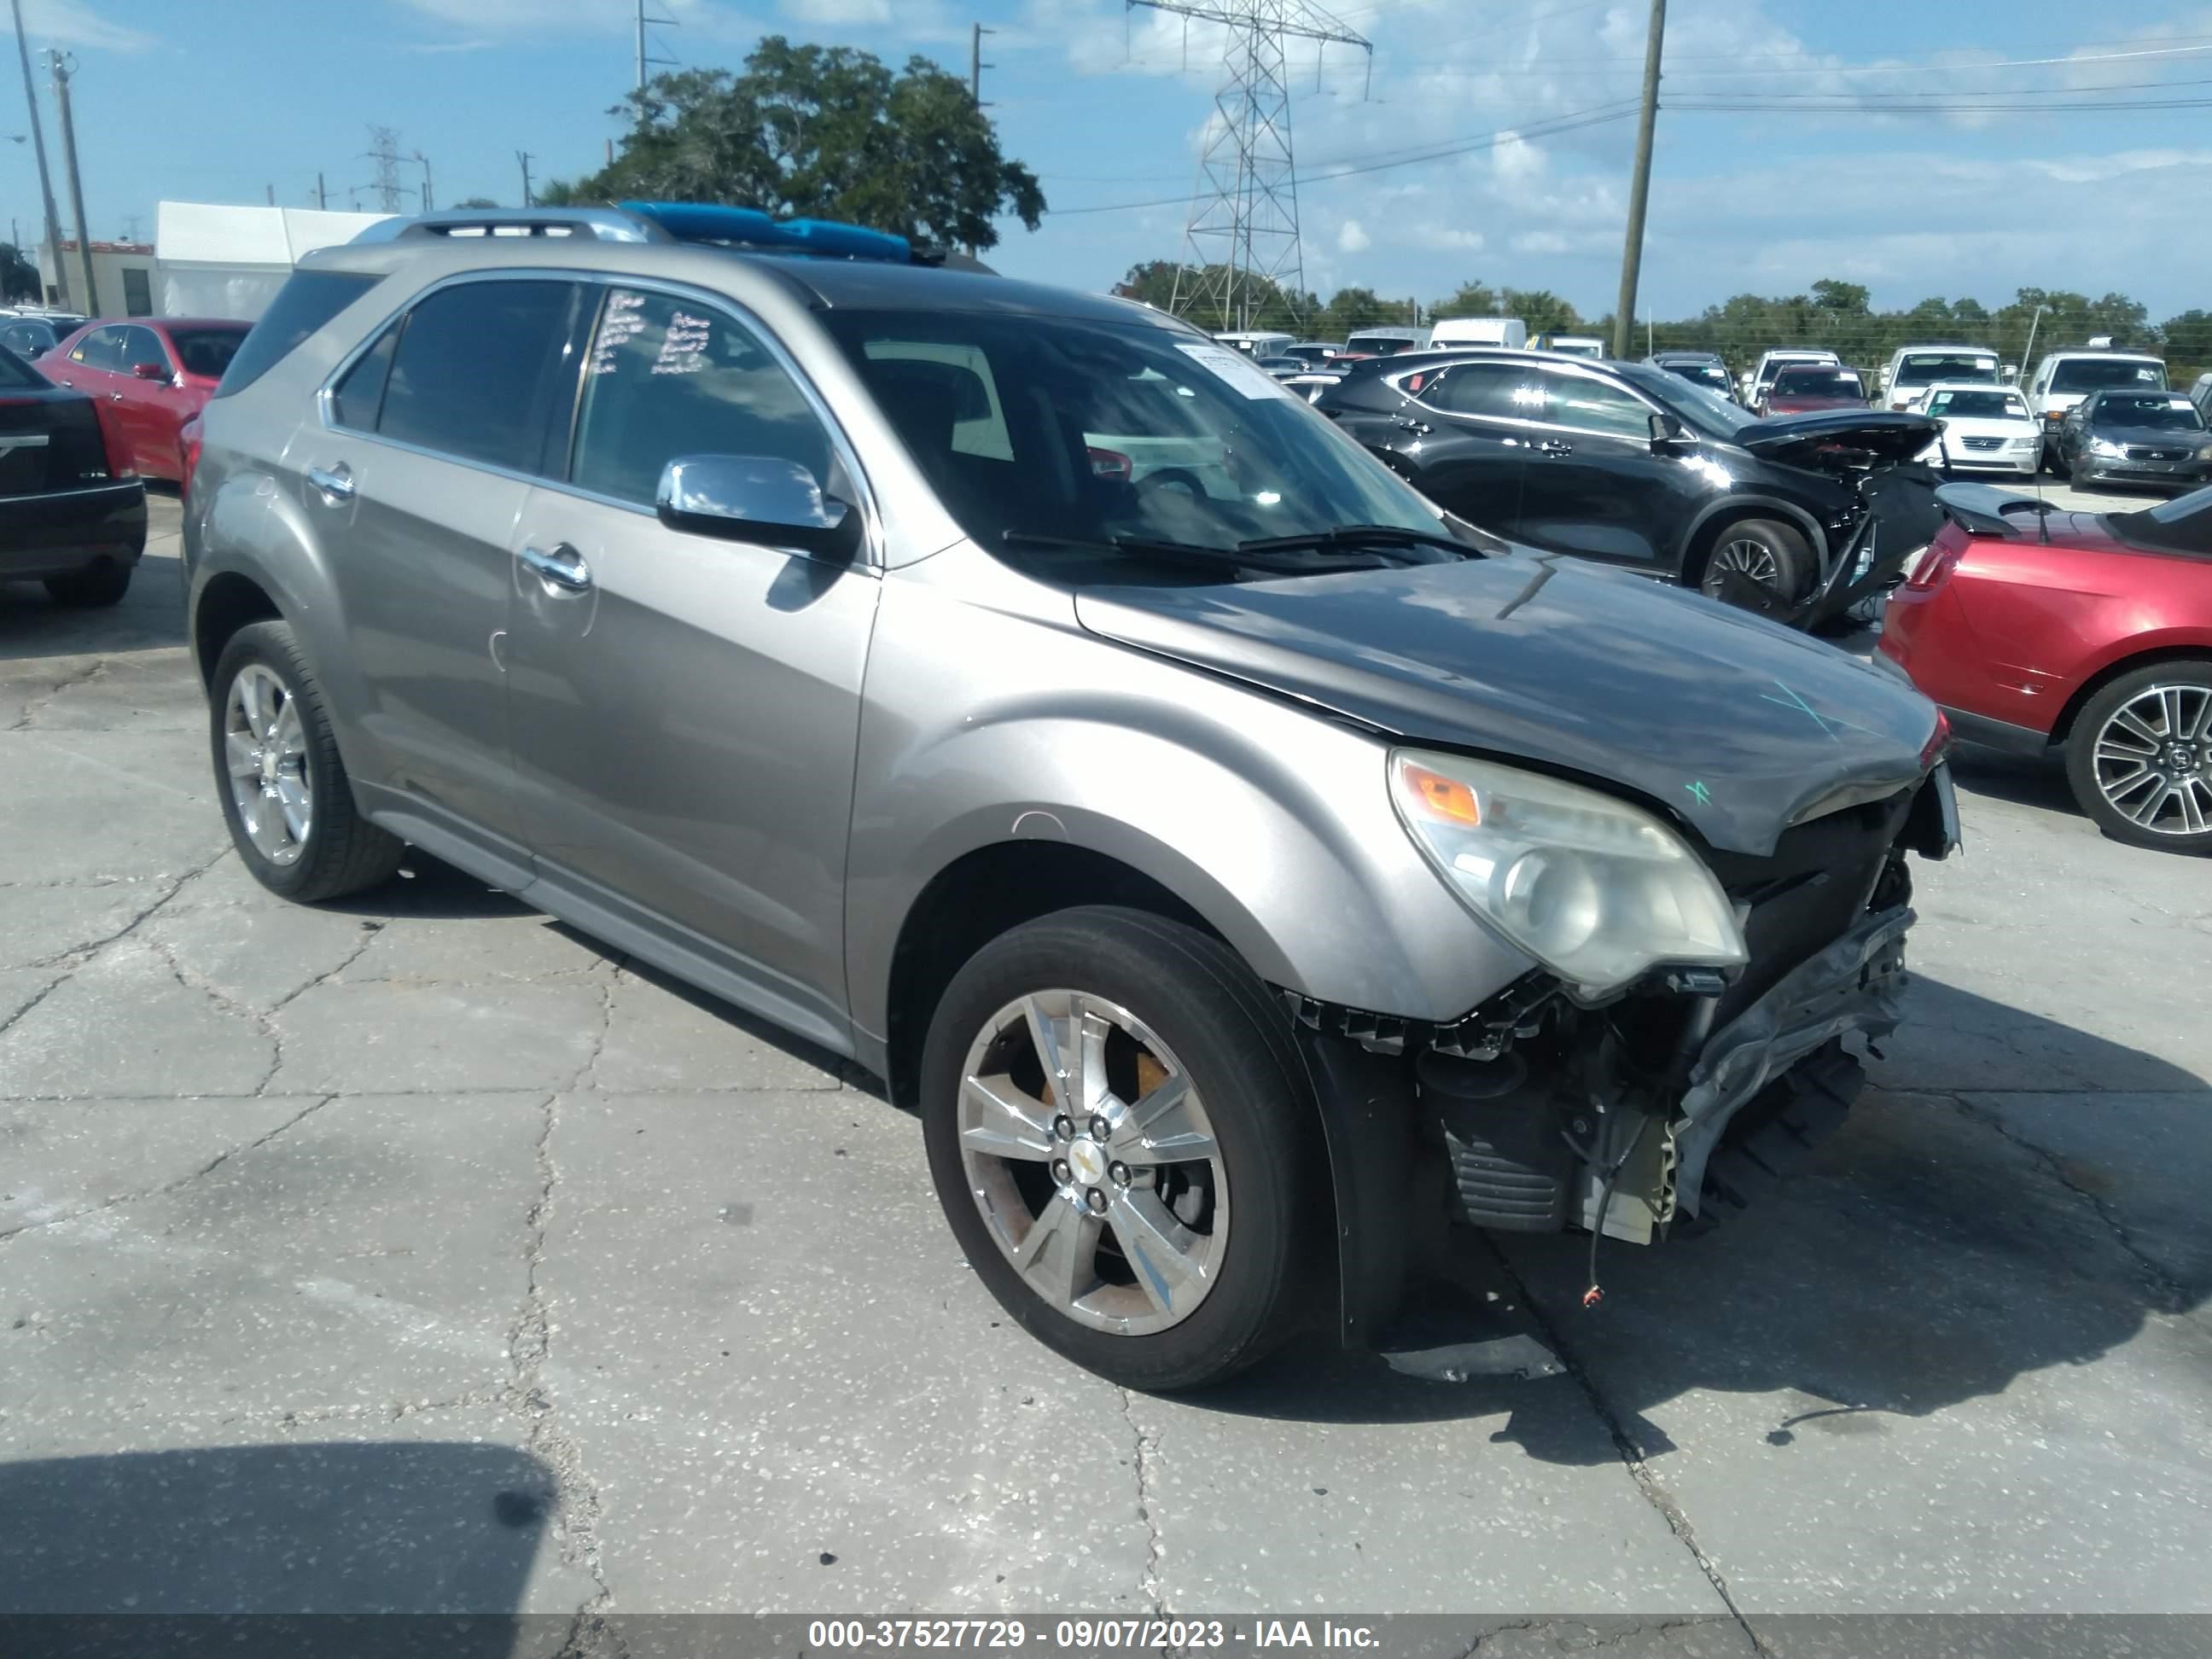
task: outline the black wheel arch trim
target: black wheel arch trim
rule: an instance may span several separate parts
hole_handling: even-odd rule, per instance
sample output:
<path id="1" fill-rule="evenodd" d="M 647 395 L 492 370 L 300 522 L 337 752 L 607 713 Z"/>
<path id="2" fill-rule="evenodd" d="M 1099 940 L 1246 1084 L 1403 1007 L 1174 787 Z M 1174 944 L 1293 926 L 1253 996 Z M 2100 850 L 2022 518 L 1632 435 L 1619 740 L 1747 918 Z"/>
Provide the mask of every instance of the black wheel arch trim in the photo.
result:
<path id="1" fill-rule="evenodd" d="M 1687 580 L 1690 558 L 1710 527 L 1720 520 L 1780 515 L 1805 534 L 1819 563 L 1820 571 L 1825 574 L 1829 566 L 1830 545 L 1826 532 L 1810 512 L 1778 495 L 1732 494 L 1718 497 L 1699 510 L 1688 524 L 1675 544 L 1672 562 L 1676 581 Z"/>

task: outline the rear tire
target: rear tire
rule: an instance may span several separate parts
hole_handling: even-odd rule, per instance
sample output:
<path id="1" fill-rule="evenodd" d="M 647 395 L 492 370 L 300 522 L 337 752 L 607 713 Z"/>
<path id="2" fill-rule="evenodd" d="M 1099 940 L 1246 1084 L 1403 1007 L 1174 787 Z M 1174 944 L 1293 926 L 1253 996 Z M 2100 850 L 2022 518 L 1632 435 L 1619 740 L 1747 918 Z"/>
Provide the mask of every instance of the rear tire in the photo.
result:
<path id="1" fill-rule="evenodd" d="M 1817 569 L 1809 544 L 1799 531 L 1782 522 L 1753 519 L 1729 524 L 1717 534 L 1699 570 L 1698 586 L 1710 597 L 1767 614 L 1785 611 L 1800 603 L 1812 590 Z M 1730 598 L 1730 576 L 1747 578 L 1762 593 L 1759 603 Z"/>
<path id="2" fill-rule="evenodd" d="M 992 940 L 955 975 L 933 1016 L 921 1067 L 921 1115 L 931 1172 L 947 1218 L 970 1267 L 1009 1315 L 1061 1355 L 1123 1387 L 1178 1390 L 1219 1382 L 1265 1358 L 1334 1289 L 1318 1245 L 1333 1238 L 1315 1140 L 1316 1118 L 1286 1020 L 1250 969 L 1216 938 L 1142 911 L 1088 906 L 1051 914 Z M 1170 1107 L 1136 1140 L 1131 1114 L 1177 1078 L 1192 1107 Z M 1079 1071 L 1058 1099 L 1036 1024 Z M 1174 1239 L 1146 1274 L 1146 1218 L 1165 1214 Z M 1211 1148 L 1187 1161 L 1163 1159 L 1150 1149 L 1167 1139 Z M 1095 1047 L 1076 1043 L 1078 1030 L 1096 1032 Z"/>
<path id="3" fill-rule="evenodd" d="M 133 567 L 112 559 L 103 558 L 82 570 L 46 578 L 43 584 L 55 605 L 73 608 L 100 608 L 116 605 L 125 595 L 133 574 Z"/>
<path id="4" fill-rule="evenodd" d="M 2077 801 L 2106 836 L 2129 845 L 2176 853 L 2212 854 L 2212 660 L 2186 660 L 2154 664 L 2120 676 L 2094 696 L 2075 720 L 2064 749 L 2068 778 Z"/>
<path id="5" fill-rule="evenodd" d="M 228 641 L 218 659 L 210 696 L 210 734 L 217 793 L 234 845 L 249 872 L 267 889 L 297 902 L 313 903 L 349 896 L 380 885 L 397 871 L 406 845 L 359 813 L 315 676 L 288 623 L 267 620 L 242 628 Z M 283 761 L 258 775 L 276 780 L 269 788 L 292 787 L 295 805 L 305 794 L 304 832 L 294 834 L 280 798 L 257 788 L 241 769 L 246 749 L 265 749 L 281 721 Z M 256 688 L 255 706 L 268 711 L 261 722 L 241 721 L 241 681 Z"/>

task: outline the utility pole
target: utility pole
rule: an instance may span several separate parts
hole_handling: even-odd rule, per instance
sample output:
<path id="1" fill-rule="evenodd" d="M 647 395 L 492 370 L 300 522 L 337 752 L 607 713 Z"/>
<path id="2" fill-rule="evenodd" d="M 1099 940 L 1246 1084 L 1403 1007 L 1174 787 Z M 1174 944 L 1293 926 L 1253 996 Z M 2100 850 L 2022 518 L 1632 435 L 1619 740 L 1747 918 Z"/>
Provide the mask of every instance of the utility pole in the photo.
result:
<path id="1" fill-rule="evenodd" d="M 422 167 L 423 180 L 420 199 L 420 210 L 426 214 L 433 209 L 431 166 L 426 155 L 417 150 L 412 157 Z"/>
<path id="2" fill-rule="evenodd" d="M 84 206 L 74 131 L 70 88 L 72 69 L 64 53 L 49 52 L 55 88 L 65 173 L 76 226 L 80 269 L 84 284 L 81 299 L 88 315 L 98 315 L 99 304 L 92 261 L 91 240 Z"/>
<path id="3" fill-rule="evenodd" d="M 522 179 L 522 205 L 526 210 L 535 204 L 532 188 L 531 163 L 534 157 L 530 152 L 517 150 L 516 155 L 521 169 Z"/>
<path id="4" fill-rule="evenodd" d="M 276 198 L 273 183 L 268 183 L 264 186 L 266 204 L 272 207 L 276 205 Z"/>
<path id="5" fill-rule="evenodd" d="M 319 170 L 316 178 L 315 194 L 318 210 L 328 210 L 327 193 L 324 173 Z"/>
<path id="6" fill-rule="evenodd" d="M 26 33 L 22 21 L 21 0 L 11 0 L 14 29 L 16 39 L 40 186 L 47 253 L 60 294 L 55 297 L 66 297 L 67 283 L 63 275 L 59 244 L 58 216 L 52 189 Z M 42 291 L 40 298 L 43 303 L 47 297 Z"/>
<path id="7" fill-rule="evenodd" d="M 997 31 L 981 25 L 979 21 L 971 24 L 970 96 L 978 112 L 988 106 L 981 97 L 981 74 L 984 69 L 996 66 L 983 62 L 981 57 L 982 36 Z M 979 253 L 979 246 L 971 240 L 967 251 L 971 258 Z"/>
<path id="8" fill-rule="evenodd" d="M 648 66 L 656 64 L 674 68 L 675 59 L 654 56 L 649 52 L 648 27 L 675 27 L 682 26 L 677 20 L 665 15 L 648 15 L 651 0 L 635 0 L 635 91 L 642 95 L 647 87 Z"/>
<path id="9" fill-rule="evenodd" d="M 1614 319 L 1613 356 L 1626 359 L 1630 350 L 1637 300 L 1646 214 L 1663 44 L 1666 0 L 1651 0 L 1637 149 L 1632 175 L 1620 292 Z"/>

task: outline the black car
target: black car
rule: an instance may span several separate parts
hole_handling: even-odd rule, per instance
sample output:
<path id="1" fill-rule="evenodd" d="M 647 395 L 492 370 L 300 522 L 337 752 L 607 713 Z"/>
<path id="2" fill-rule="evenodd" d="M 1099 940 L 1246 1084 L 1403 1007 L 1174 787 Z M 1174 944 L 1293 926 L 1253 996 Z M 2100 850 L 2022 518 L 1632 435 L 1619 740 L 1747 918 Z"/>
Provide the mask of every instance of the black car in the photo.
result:
<path id="1" fill-rule="evenodd" d="M 28 361 L 41 356 L 53 349 L 68 331 L 52 318 L 0 314 L 0 346 Z"/>
<path id="2" fill-rule="evenodd" d="M 114 477 L 94 403 L 84 393 L 52 384 L 15 353 L 0 347 L 0 580 L 40 579 L 58 604 L 84 606 L 112 605 L 122 598 L 143 552 L 148 527 L 143 481 Z"/>
<path id="3" fill-rule="evenodd" d="M 1644 364 L 1675 375 L 1734 402 L 1735 383 L 1723 359 L 1717 354 L 1698 351 L 1680 350 L 1656 353 L 1644 360 Z"/>
<path id="4" fill-rule="evenodd" d="M 2096 392 L 2075 405 L 2059 424 L 2056 440 L 2060 467 L 2075 487 L 2098 483 L 2166 485 L 2186 490 L 2212 481 L 2212 432 L 2208 432 L 2205 414 L 2185 393 L 2147 389 L 2115 389 Z"/>
<path id="5" fill-rule="evenodd" d="M 1888 584 L 1901 561 L 1934 533 L 1933 473 L 1912 459 L 1941 430 L 1930 418 L 1857 409 L 1759 421 L 1727 398 L 1650 365 L 1564 359 L 1550 354 L 1476 350 L 1356 366 L 1315 404 L 1449 512 L 1513 541 L 1620 564 L 1810 628 Z"/>

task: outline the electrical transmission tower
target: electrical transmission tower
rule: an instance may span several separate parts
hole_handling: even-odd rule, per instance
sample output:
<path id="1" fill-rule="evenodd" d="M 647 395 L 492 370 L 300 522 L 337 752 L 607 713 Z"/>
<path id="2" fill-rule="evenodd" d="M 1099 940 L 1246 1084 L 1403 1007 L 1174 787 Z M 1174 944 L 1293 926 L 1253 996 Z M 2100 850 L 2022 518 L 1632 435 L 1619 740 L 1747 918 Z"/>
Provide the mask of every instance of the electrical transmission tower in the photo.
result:
<path id="1" fill-rule="evenodd" d="M 368 130 L 373 145 L 367 156 L 376 163 L 375 174 L 370 188 L 376 191 L 380 210 L 389 215 L 401 212 L 401 195 L 404 189 L 399 175 L 400 159 L 398 131 L 387 127 L 372 125 Z"/>
<path id="2" fill-rule="evenodd" d="M 1366 53 L 1371 75 L 1371 44 L 1311 0 L 1125 0 L 1125 12 L 1141 8 L 1221 26 L 1225 33 L 1223 73 L 1204 137 L 1171 310 L 1224 330 L 1245 328 L 1274 289 L 1297 301 L 1304 289 L 1291 131 L 1288 42 L 1313 41 L 1317 80 L 1321 55 L 1330 43 L 1356 47 Z"/>

